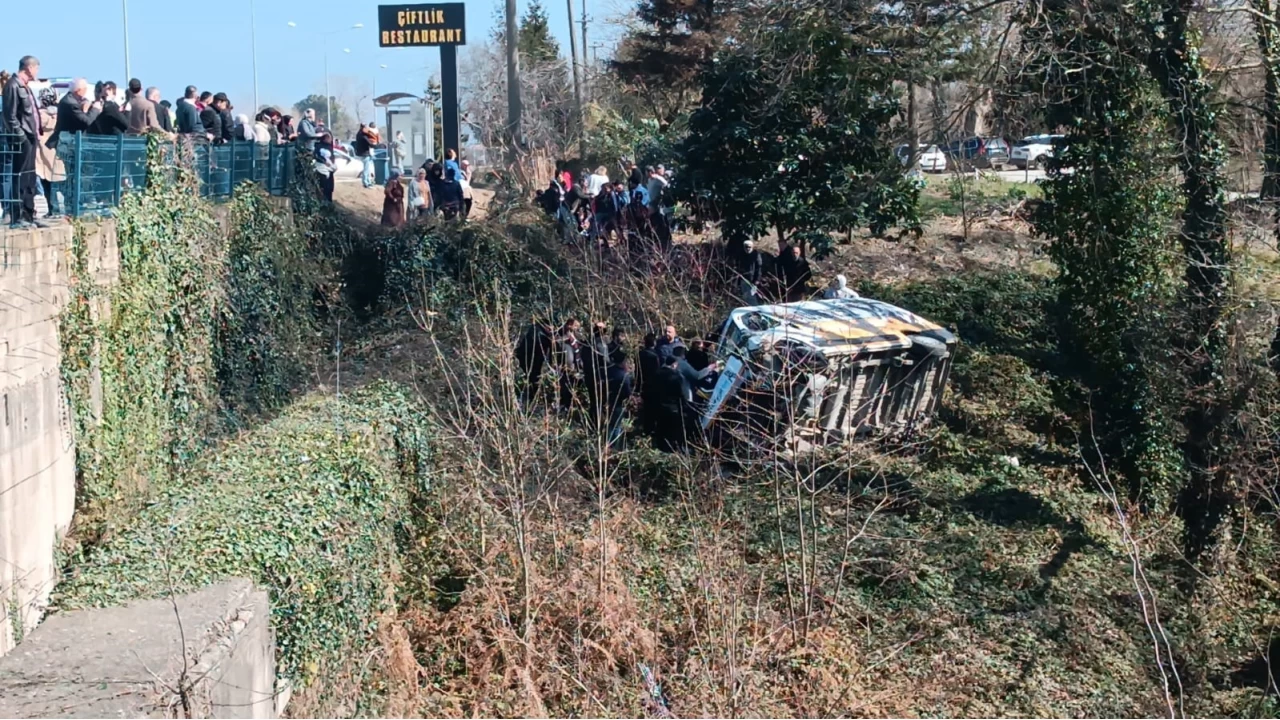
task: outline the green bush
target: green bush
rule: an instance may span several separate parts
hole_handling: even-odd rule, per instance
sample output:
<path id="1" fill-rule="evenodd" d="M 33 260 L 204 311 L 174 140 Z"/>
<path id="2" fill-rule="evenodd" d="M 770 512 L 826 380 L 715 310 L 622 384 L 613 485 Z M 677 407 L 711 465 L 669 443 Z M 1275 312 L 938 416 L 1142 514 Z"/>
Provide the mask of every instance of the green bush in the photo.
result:
<path id="1" fill-rule="evenodd" d="M 147 508 L 75 564 L 75 574 L 59 586 L 55 602 L 62 609 L 111 606 L 131 600 L 188 592 L 225 578 L 243 576 L 270 590 L 281 675 L 309 682 L 317 672 L 365 646 L 392 591 L 398 560 L 396 538 L 402 524 L 411 521 L 410 501 L 425 482 L 426 433 L 403 391 L 391 385 L 376 385 L 341 399 L 312 397 L 293 405 L 285 415 L 232 441 L 209 462 L 157 491 Z"/>

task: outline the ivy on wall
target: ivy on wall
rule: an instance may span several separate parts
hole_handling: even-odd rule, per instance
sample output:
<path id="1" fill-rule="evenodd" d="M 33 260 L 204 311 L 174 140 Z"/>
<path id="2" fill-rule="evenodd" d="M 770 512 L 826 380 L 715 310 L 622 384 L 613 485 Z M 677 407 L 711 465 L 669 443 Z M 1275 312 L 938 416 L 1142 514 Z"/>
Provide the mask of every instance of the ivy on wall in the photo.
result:
<path id="1" fill-rule="evenodd" d="M 402 524 L 412 521 L 411 499 L 426 484 L 427 434 L 418 413 L 400 387 L 376 383 L 341 399 L 313 396 L 294 404 L 285 414 L 227 444 L 211 461 L 159 490 L 145 508 L 79 563 L 77 573 L 58 587 L 55 603 L 63 609 L 111 606 L 139 598 L 167 597 L 170 592 L 185 593 L 232 576 L 248 577 L 270 591 L 280 674 L 308 685 L 324 670 L 342 666 L 371 640 L 378 616 L 394 596 Z"/>
<path id="2" fill-rule="evenodd" d="M 208 438 L 217 436 L 219 418 L 273 407 L 288 397 L 302 366 L 300 354 L 314 326 L 309 311 L 316 275 L 300 231 L 260 191 L 248 185 L 239 188 L 227 209 L 226 231 L 219 226 L 212 206 L 199 198 L 195 173 L 167 164 L 160 143 L 152 142 L 149 159 L 155 177 L 167 178 L 123 197 L 115 217 L 120 266 L 119 282 L 101 286 L 95 282 L 86 246 L 87 226 L 77 225 L 70 254 L 70 300 L 61 320 L 62 370 L 75 421 L 77 444 L 79 538 L 92 542 L 130 515 L 150 492 L 184 473 Z"/>

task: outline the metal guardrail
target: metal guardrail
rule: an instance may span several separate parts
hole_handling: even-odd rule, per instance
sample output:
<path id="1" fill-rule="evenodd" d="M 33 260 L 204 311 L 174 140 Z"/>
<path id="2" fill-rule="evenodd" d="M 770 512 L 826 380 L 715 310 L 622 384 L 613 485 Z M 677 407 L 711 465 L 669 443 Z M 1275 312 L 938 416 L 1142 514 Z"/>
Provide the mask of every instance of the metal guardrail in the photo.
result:
<path id="1" fill-rule="evenodd" d="M 62 135 L 57 152 L 63 179 L 52 182 L 52 198 L 45 198 L 51 207 L 73 217 L 106 213 L 118 204 L 125 193 L 145 188 L 147 184 L 147 137 L 115 135 L 106 136 L 77 133 Z M 173 165 L 186 164 L 194 170 L 199 178 L 201 196 L 212 200 L 229 199 L 235 187 L 246 181 L 257 183 L 272 195 L 285 195 L 293 182 L 297 149 L 295 145 L 264 145 L 242 140 L 217 145 L 182 136 L 165 150 L 172 155 Z M 8 135 L 0 134 L 0 208 L 4 214 L 4 224 L 9 223 L 18 207 L 12 163 L 17 162 L 18 149 Z"/>

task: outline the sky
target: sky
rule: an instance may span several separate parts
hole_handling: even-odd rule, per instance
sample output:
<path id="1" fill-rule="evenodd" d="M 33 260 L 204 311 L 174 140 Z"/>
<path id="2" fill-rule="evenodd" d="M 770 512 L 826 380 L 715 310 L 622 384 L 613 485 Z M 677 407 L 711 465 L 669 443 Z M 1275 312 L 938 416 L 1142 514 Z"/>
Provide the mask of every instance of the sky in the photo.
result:
<path id="1" fill-rule="evenodd" d="M 5 13 L 5 51 L 13 56 L 0 58 L 0 67 L 15 71 L 19 57 L 30 54 L 40 58 L 42 78 L 85 77 L 91 82 L 114 79 L 122 88 L 128 78 L 125 69 L 124 13 L 127 1 L 129 70 L 147 86 L 159 86 L 163 97 L 175 101 L 188 83 L 212 92 L 226 92 L 238 110 L 253 107 L 254 82 L 252 28 L 256 28 L 258 104 L 290 107 L 308 94 L 325 92 L 324 42 L 316 33 L 340 30 L 327 38 L 330 93 L 340 98 L 364 98 L 361 115 L 370 114 L 370 97 L 396 91 L 420 93 L 429 74 L 439 73 L 439 50 L 432 48 L 378 48 L 376 0 L 316 0 L 278 3 L 267 0 L 224 0 L 214 3 L 174 3 L 168 0 L 59 0 L 55 12 L 37 5 L 24 13 Z M 632 3 L 627 0 L 586 0 L 589 45 L 615 40 Z M 505 0 L 469 0 L 466 4 L 468 46 L 482 44 L 489 36 L 496 10 L 502 9 Z M 543 0 L 563 53 L 568 53 L 567 5 L 561 0 Z M 573 0 L 576 16 L 582 12 L 582 0 Z M 459 66 L 464 67 L 467 48 L 462 47 Z M 517 0 L 522 15 L 530 0 Z M 364 29 L 346 29 L 357 23 L 363 23 Z"/>

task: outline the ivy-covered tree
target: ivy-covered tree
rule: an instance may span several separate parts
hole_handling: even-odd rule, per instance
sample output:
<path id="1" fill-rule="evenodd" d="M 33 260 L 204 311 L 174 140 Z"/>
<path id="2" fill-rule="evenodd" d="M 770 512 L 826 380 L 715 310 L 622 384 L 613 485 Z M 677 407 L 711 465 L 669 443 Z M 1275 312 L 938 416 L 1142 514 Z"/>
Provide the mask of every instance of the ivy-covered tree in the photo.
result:
<path id="1" fill-rule="evenodd" d="M 1184 207 L 1180 237 L 1185 260 L 1183 299 L 1186 321 L 1184 333 L 1190 388 L 1188 407 L 1182 419 L 1185 428 L 1184 457 L 1190 474 L 1179 507 L 1185 525 L 1184 550 L 1195 561 L 1217 541 L 1222 522 L 1237 510 L 1244 497 L 1230 460 L 1233 442 L 1230 429 L 1232 395 L 1236 393 L 1229 377 L 1228 364 L 1232 262 L 1225 200 L 1227 155 L 1219 134 L 1218 114 L 1191 16 L 1197 7 L 1189 0 L 1159 0 L 1138 6 L 1148 13 L 1149 69 L 1164 95 L 1179 143 L 1178 168 L 1181 173 Z"/>
<path id="2" fill-rule="evenodd" d="M 1167 141 L 1167 116 L 1156 85 L 1140 62 L 1145 52 L 1141 44 L 1138 19 L 1120 9 L 1096 14 L 1074 0 L 1055 0 L 1037 8 L 1038 16 L 1025 30 L 1026 43 L 1036 51 L 1025 76 L 1044 103 L 1044 125 L 1065 130 L 1066 136 L 1049 165 L 1043 203 L 1034 218 L 1035 231 L 1051 239 L 1050 253 L 1058 267 L 1059 329 L 1062 353 L 1089 395 L 1080 417 L 1087 450 L 1097 450 L 1114 476 L 1126 480 L 1131 498 L 1166 507 L 1180 485 L 1181 473 L 1172 413 L 1174 402 L 1167 334 L 1176 290 L 1175 256 L 1170 223 L 1177 205 L 1168 167 L 1159 164 L 1173 152 Z"/>
<path id="3" fill-rule="evenodd" d="M 759 46 L 737 45 L 718 55 L 703 80 L 703 104 L 691 115 L 688 136 L 681 147 L 685 167 L 677 192 L 704 207 L 709 203 L 722 221 L 723 234 L 735 242 L 776 229 L 780 243 L 795 243 L 821 256 L 831 249 L 832 233 L 852 227 L 870 226 L 877 233 L 896 225 L 917 228 L 918 185 L 904 175 L 887 130 L 899 107 L 891 64 L 880 54 L 868 51 L 866 40 L 847 31 L 853 21 L 845 11 L 820 9 L 779 16 L 761 29 Z"/>

